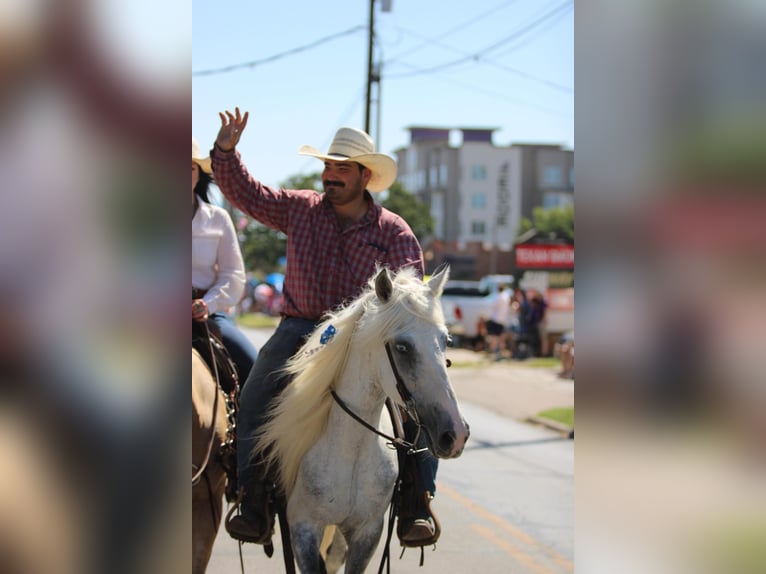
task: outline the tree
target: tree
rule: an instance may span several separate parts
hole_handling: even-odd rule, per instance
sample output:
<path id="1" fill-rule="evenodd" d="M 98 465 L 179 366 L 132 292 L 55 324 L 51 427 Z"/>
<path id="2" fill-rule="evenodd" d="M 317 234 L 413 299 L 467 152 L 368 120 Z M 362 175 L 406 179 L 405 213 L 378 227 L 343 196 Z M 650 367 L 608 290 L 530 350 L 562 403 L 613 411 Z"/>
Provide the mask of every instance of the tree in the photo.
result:
<path id="1" fill-rule="evenodd" d="M 546 209 L 540 206 L 534 208 L 532 222 L 527 218 L 522 218 L 519 225 L 517 233 L 517 238 L 533 228 L 545 234 L 552 233 L 574 240 L 574 205 L 569 205 L 564 207 L 550 208 Z"/>
<path id="2" fill-rule="evenodd" d="M 273 230 L 254 220 L 250 220 L 247 226 L 240 233 L 240 241 L 244 262 L 246 269 L 252 271 L 257 270 L 265 274 L 277 271 L 282 271 L 279 259 L 285 255 L 286 249 L 286 237 L 283 233 Z"/>
<path id="3" fill-rule="evenodd" d="M 391 185 L 388 192 L 388 196 L 384 200 L 380 202 L 382 206 L 399 215 L 407 222 L 420 242 L 433 233 L 434 227 L 434 222 L 427 205 L 405 189 L 401 183 L 397 181 Z"/>

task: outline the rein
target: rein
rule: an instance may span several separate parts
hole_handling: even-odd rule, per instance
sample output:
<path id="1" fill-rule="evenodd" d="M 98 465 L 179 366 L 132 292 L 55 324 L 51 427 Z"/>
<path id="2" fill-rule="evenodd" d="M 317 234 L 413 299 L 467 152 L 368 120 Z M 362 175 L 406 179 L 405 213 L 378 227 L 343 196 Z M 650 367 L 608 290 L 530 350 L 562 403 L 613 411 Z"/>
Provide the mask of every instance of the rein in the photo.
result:
<path id="1" fill-rule="evenodd" d="M 392 437 L 382 432 L 353 412 L 337 394 L 334 390 L 331 390 L 331 395 L 336 402 L 346 413 L 363 426 L 375 434 L 387 440 L 393 447 L 406 449 L 407 454 L 413 454 L 427 450 L 427 448 L 417 449 L 415 444 L 404 440 L 403 437 Z"/>
<path id="2" fill-rule="evenodd" d="M 421 426 L 414 404 L 413 398 L 396 366 L 389 341 L 385 346 L 389 362 L 395 378 L 397 391 L 404 402 L 408 413 L 416 424 L 418 429 L 414 442 L 405 441 L 401 420 L 396 406 L 390 398 L 385 401 L 394 426 L 396 437 L 389 436 L 379 430 L 352 411 L 337 394 L 334 390 L 330 391 L 335 402 L 350 416 L 364 427 L 379 436 L 388 440 L 390 445 L 397 450 L 399 473 L 396 482 L 397 486 L 402 480 L 402 472 L 405 457 L 429 450 L 426 448 L 418 449 L 416 445 L 419 437 Z M 397 514 L 399 504 L 398 485 L 392 495 L 388 520 L 388 531 L 378 574 L 382 574 L 384 570 L 390 573 L 390 546 L 393 534 L 394 524 Z M 450 359 L 446 359 L 446 368 L 451 367 Z M 423 551 L 421 547 L 421 567 L 423 564 Z"/>
<path id="3" fill-rule="evenodd" d="M 334 390 L 329 391 L 335 401 L 346 413 L 363 426 L 375 434 L 389 441 L 392 446 L 407 449 L 407 454 L 414 454 L 428 450 L 427 448 L 417 449 L 416 444 L 419 437 L 421 425 L 414 404 L 411 392 L 407 388 L 402 377 L 397 368 L 394 360 L 390 342 L 386 342 L 385 347 L 388 359 L 395 378 L 397 391 L 404 402 L 408 413 L 416 424 L 418 428 L 418 433 L 413 443 L 404 440 L 402 431 L 400 437 L 392 437 L 382 432 L 353 412 L 337 394 Z M 394 418 L 394 414 L 395 405 L 390 404 L 389 408 L 392 418 Z M 450 359 L 446 359 L 446 367 L 449 368 L 452 364 Z"/>

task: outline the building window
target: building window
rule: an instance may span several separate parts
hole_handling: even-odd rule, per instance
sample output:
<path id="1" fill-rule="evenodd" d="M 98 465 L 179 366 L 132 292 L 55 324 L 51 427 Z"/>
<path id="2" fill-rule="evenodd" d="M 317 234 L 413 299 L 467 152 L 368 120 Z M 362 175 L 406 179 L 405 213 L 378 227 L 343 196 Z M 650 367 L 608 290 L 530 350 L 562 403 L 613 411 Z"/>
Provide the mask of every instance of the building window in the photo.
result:
<path id="1" fill-rule="evenodd" d="M 561 208 L 574 204 L 572 193 L 563 193 L 545 193 L 543 199 L 543 209 Z"/>
<path id="2" fill-rule="evenodd" d="M 487 169 L 485 165 L 473 165 L 471 172 L 473 180 L 487 180 Z"/>
<path id="3" fill-rule="evenodd" d="M 574 186 L 574 167 L 571 167 L 570 169 L 569 176 L 569 180 L 570 186 L 573 190 Z"/>
<path id="4" fill-rule="evenodd" d="M 559 166 L 545 166 L 543 173 L 543 186 L 550 188 L 558 188 L 562 187 L 562 177 L 561 170 Z"/>
<path id="5" fill-rule="evenodd" d="M 445 164 L 441 164 L 439 170 L 439 174 L 440 184 L 443 188 L 447 186 L 447 176 L 448 172 L 447 171 L 447 165 Z"/>
<path id="6" fill-rule="evenodd" d="M 486 194 L 481 192 L 471 193 L 471 207 L 475 209 L 486 209 Z"/>
<path id="7" fill-rule="evenodd" d="M 471 224 L 471 229 L 472 235 L 476 236 L 485 234 L 485 221 L 473 221 Z"/>

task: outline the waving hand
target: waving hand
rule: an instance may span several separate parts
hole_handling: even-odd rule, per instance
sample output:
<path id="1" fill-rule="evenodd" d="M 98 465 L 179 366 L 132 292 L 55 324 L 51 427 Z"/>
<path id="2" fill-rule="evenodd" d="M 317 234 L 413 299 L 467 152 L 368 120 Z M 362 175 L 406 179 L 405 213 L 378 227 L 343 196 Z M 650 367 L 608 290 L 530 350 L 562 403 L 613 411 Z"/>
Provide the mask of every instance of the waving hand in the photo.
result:
<path id="1" fill-rule="evenodd" d="M 232 151 L 239 142 L 241 135 L 247 124 L 249 112 L 245 112 L 244 116 L 240 114 L 240 109 L 236 106 L 234 115 L 228 110 L 224 113 L 219 113 L 221 120 L 221 126 L 216 139 L 216 144 L 218 148 L 224 151 Z"/>

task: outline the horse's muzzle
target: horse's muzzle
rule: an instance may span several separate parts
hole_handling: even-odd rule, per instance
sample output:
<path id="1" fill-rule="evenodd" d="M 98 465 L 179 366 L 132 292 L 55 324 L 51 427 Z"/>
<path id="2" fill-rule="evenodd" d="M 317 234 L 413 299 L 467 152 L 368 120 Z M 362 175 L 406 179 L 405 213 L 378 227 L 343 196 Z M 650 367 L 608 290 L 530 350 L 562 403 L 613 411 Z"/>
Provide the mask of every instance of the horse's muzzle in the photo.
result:
<path id="1" fill-rule="evenodd" d="M 443 432 L 439 435 L 433 450 L 437 457 L 442 458 L 456 458 L 460 456 L 470 435 L 470 427 L 464 420 L 460 429 L 451 429 Z"/>

